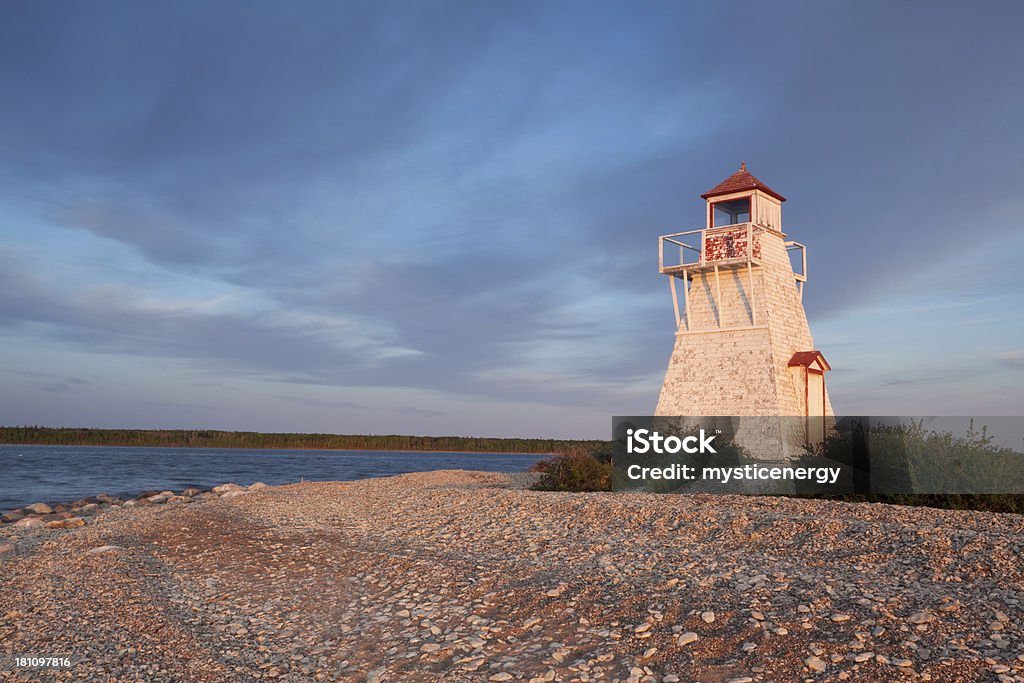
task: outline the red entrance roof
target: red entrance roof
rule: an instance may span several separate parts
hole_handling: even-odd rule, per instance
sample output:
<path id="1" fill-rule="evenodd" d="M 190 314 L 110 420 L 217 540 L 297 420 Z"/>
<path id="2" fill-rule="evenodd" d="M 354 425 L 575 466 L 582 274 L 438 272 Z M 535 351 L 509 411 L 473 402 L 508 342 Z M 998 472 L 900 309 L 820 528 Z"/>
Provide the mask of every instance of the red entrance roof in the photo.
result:
<path id="1" fill-rule="evenodd" d="M 819 361 L 820 366 L 827 371 L 832 369 L 820 351 L 816 350 L 808 351 L 796 352 L 787 364 L 791 367 L 798 366 L 808 367 L 816 361 Z"/>
<path id="2" fill-rule="evenodd" d="M 774 197 L 780 201 L 785 201 L 784 197 L 767 186 L 747 170 L 744 161 L 738 171 L 701 196 L 705 199 L 730 193 L 758 189 Z"/>

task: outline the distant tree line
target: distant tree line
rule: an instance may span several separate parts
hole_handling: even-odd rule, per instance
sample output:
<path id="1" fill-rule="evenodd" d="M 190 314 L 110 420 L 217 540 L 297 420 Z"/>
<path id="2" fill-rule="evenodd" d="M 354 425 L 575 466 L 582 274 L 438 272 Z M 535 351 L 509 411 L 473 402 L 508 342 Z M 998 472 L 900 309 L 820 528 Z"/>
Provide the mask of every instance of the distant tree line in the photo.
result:
<path id="1" fill-rule="evenodd" d="M 573 454 L 588 453 L 605 442 L 600 441 L 443 436 L 439 437 L 400 435 L 353 435 L 302 433 L 271 433 L 207 430 L 167 430 L 54 428 L 38 426 L 0 427 L 0 444 L 69 445 L 265 449 L 334 449 L 412 451 L 452 451 L 498 453 Z"/>

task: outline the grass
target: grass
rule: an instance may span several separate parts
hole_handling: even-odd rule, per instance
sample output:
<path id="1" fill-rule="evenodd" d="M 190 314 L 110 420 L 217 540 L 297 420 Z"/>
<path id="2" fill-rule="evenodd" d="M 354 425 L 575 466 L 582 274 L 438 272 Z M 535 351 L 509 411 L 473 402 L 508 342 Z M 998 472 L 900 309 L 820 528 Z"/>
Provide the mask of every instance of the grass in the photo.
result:
<path id="1" fill-rule="evenodd" d="M 807 460 L 825 458 L 855 468 L 858 482 L 853 493 L 835 494 L 808 493 L 782 494 L 791 497 L 952 509 L 1024 514 L 1024 495 L 1013 492 L 1024 485 L 1024 454 L 994 445 L 986 430 L 976 431 L 972 427 L 965 436 L 926 430 L 921 423 L 874 428 L 867 432 L 853 428 L 833 435 L 817 448 L 807 450 Z M 533 488 L 544 491 L 612 491 L 612 441 L 580 445 L 534 467 L 542 475 Z M 745 457 L 741 449 L 737 449 L 738 457 Z"/>

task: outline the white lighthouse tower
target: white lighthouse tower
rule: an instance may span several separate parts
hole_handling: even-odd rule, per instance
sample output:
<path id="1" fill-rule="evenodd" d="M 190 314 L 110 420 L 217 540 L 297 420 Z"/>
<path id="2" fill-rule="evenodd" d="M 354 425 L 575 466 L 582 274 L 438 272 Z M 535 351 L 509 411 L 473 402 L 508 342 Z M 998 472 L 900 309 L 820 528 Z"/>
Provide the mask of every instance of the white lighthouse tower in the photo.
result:
<path id="1" fill-rule="evenodd" d="M 659 270 L 670 278 L 676 325 L 676 341 L 655 412 L 656 416 L 740 417 L 734 439 L 758 459 L 786 459 L 802 452 L 805 445 L 821 442 L 833 415 L 824 377 L 830 367 L 821 352 L 815 349 L 802 302 L 806 276 L 806 247 L 789 240 L 782 230 L 781 205 L 785 198 L 760 181 L 742 165 L 738 171 L 702 196 L 707 202 L 705 228 L 662 236 L 659 241 Z"/>

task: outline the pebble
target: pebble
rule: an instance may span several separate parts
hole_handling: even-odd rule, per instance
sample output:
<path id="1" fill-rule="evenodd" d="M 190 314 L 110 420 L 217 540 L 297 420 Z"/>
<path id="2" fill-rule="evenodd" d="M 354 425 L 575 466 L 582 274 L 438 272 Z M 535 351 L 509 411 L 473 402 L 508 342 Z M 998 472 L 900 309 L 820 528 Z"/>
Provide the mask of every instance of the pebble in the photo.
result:
<path id="1" fill-rule="evenodd" d="M 700 637 L 696 633 L 691 631 L 680 634 L 677 639 L 677 645 L 684 646 L 697 641 Z"/>
<path id="2" fill-rule="evenodd" d="M 122 546 L 110 544 L 106 545 L 100 546 L 91 549 L 85 554 L 90 555 L 95 555 L 113 552 L 115 552 L 122 549 Z"/>
<path id="3" fill-rule="evenodd" d="M 827 668 L 827 664 L 817 656 L 810 656 L 804 660 L 804 664 L 813 671 L 818 672 L 824 672 Z"/>

